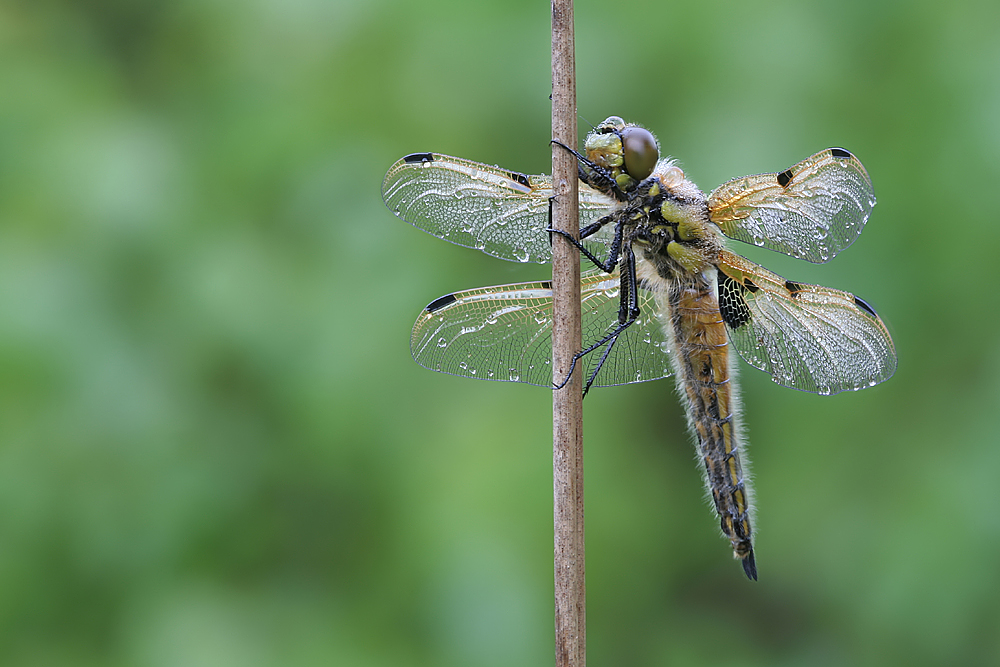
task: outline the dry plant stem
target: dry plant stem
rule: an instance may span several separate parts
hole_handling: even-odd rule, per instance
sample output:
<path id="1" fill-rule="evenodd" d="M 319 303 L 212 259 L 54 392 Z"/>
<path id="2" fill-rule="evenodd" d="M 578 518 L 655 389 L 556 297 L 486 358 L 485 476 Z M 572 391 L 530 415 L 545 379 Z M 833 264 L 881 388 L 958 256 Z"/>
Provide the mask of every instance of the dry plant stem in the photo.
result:
<path id="1" fill-rule="evenodd" d="M 582 429 L 582 373 L 577 372 L 567 385 L 553 394 L 554 553 L 555 614 L 555 663 L 557 667 L 585 667 L 585 573 Z M 552 339 L 554 380 L 560 383 L 568 371 L 573 355 L 581 349 L 580 262 L 578 251 L 562 238 L 553 236 L 553 274 L 554 318 Z M 552 0 L 552 137 L 566 146 L 576 147 L 577 142 L 573 16 L 573 0 Z M 577 159 L 568 151 L 553 144 L 553 180 L 554 186 L 553 227 L 579 236 Z"/>

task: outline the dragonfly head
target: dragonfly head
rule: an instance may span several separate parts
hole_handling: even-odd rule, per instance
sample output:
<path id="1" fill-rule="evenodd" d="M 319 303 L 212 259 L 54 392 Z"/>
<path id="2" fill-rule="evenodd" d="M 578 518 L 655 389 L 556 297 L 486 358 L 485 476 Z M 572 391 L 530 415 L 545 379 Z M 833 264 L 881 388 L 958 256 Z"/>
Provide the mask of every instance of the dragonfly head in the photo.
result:
<path id="1" fill-rule="evenodd" d="M 659 148 L 655 137 L 651 132 L 636 125 L 627 123 L 619 117 L 613 116 L 604 121 L 587 136 L 584 146 L 587 158 L 596 166 L 606 171 L 610 177 L 614 180 L 621 192 L 627 193 L 651 175 L 659 159 Z"/>

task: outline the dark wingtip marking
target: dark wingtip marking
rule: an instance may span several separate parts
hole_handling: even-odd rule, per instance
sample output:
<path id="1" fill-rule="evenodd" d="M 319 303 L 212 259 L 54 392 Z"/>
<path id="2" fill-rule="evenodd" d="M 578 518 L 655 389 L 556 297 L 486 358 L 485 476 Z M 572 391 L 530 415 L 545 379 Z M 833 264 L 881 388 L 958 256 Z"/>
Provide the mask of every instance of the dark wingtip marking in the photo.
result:
<path id="1" fill-rule="evenodd" d="M 757 581 L 758 577 L 754 554 L 752 548 L 744 559 L 742 559 L 742 564 L 745 573 L 749 580 Z"/>
<path id="2" fill-rule="evenodd" d="M 777 175 L 777 181 L 782 188 L 786 187 L 793 178 L 793 172 L 789 169 L 783 172 L 782 172 Z"/>
<path id="3" fill-rule="evenodd" d="M 731 329 L 738 329 L 749 321 L 751 317 L 751 312 L 743 296 L 745 288 L 726 274 L 720 271 L 719 276 L 719 304 L 721 317 Z"/>
<path id="4" fill-rule="evenodd" d="M 872 306 L 859 297 L 855 296 L 854 299 L 855 303 L 861 308 L 866 311 L 875 318 L 879 318 Z"/>
<path id="5" fill-rule="evenodd" d="M 801 285 L 791 281 L 786 281 L 785 284 L 786 289 L 789 291 L 792 297 L 797 297 L 800 290 L 801 292 Z"/>
<path id="6" fill-rule="evenodd" d="M 513 180 L 517 182 L 526 187 L 531 187 L 531 185 L 528 178 L 525 174 L 517 172 L 508 172 L 508 176 Z"/>
<path id="7" fill-rule="evenodd" d="M 830 150 L 833 157 L 845 159 L 853 157 L 853 156 L 849 151 L 839 148 L 832 148 Z"/>
<path id="8" fill-rule="evenodd" d="M 434 155 L 431 153 L 414 153 L 406 156 L 402 159 L 406 163 L 417 163 L 434 162 Z"/>
<path id="9" fill-rule="evenodd" d="M 552 281 L 543 281 L 542 280 L 541 285 L 543 289 L 552 289 Z"/>
<path id="10" fill-rule="evenodd" d="M 425 312 L 432 313 L 437 311 L 458 300 L 457 299 L 454 294 L 448 294 L 433 301 L 425 307 Z"/>

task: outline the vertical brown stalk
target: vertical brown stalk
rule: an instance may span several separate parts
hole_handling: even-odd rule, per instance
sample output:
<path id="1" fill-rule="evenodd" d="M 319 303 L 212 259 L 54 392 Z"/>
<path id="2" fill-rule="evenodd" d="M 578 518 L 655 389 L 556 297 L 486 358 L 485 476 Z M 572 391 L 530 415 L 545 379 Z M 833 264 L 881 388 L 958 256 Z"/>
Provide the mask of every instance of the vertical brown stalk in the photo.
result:
<path id="1" fill-rule="evenodd" d="M 582 428 L 582 373 L 575 372 L 571 382 L 553 394 L 554 549 L 555 619 L 555 663 L 557 667 L 585 667 L 585 569 Z M 578 250 L 556 235 L 553 239 L 553 274 L 554 318 L 552 339 L 554 380 L 559 384 L 568 372 L 573 355 L 581 349 L 580 264 Z M 569 0 L 552 0 L 552 137 L 566 146 L 575 147 L 577 143 L 573 1 Z M 553 143 L 553 227 L 579 236 L 577 170 L 575 156 Z"/>

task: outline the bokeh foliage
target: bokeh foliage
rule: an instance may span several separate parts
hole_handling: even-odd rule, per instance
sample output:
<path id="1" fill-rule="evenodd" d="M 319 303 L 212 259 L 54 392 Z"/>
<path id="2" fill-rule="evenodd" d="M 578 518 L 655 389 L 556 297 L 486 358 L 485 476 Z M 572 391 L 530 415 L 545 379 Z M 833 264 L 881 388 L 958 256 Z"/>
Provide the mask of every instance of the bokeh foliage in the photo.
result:
<path id="1" fill-rule="evenodd" d="M 551 665 L 550 399 L 543 389 L 441 377 L 411 363 L 408 328 L 425 302 L 456 289 L 544 277 L 546 269 L 503 263 L 419 233 L 391 216 L 377 196 L 384 169 L 405 152 L 435 150 L 539 174 L 549 162 L 548 3 L 387 2 L 375 0 L 11 1 L 0 6 L 0 663 L 7 665 Z M 744 406 L 757 482 L 760 582 L 749 584 L 717 534 L 670 381 L 598 391 L 587 399 L 589 653 L 592 664 L 787 665 L 989 664 L 1000 660 L 1000 482 L 1000 354 L 993 283 L 1000 232 L 995 201 L 1000 172 L 1000 9 L 993 0 L 917 1 L 611 3 L 577 2 L 579 113 L 593 124 L 614 113 L 646 125 L 704 189 L 740 174 L 779 170 L 826 146 L 845 146 L 866 163 L 880 201 L 860 242 L 825 267 L 749 250 L 746 254 L 790 278 L 856 291 L 876 306 L 893 331 L 901 361 L 896 378 L 874 389 L 827 399 L 783 389 L 744 366 Z"/>

